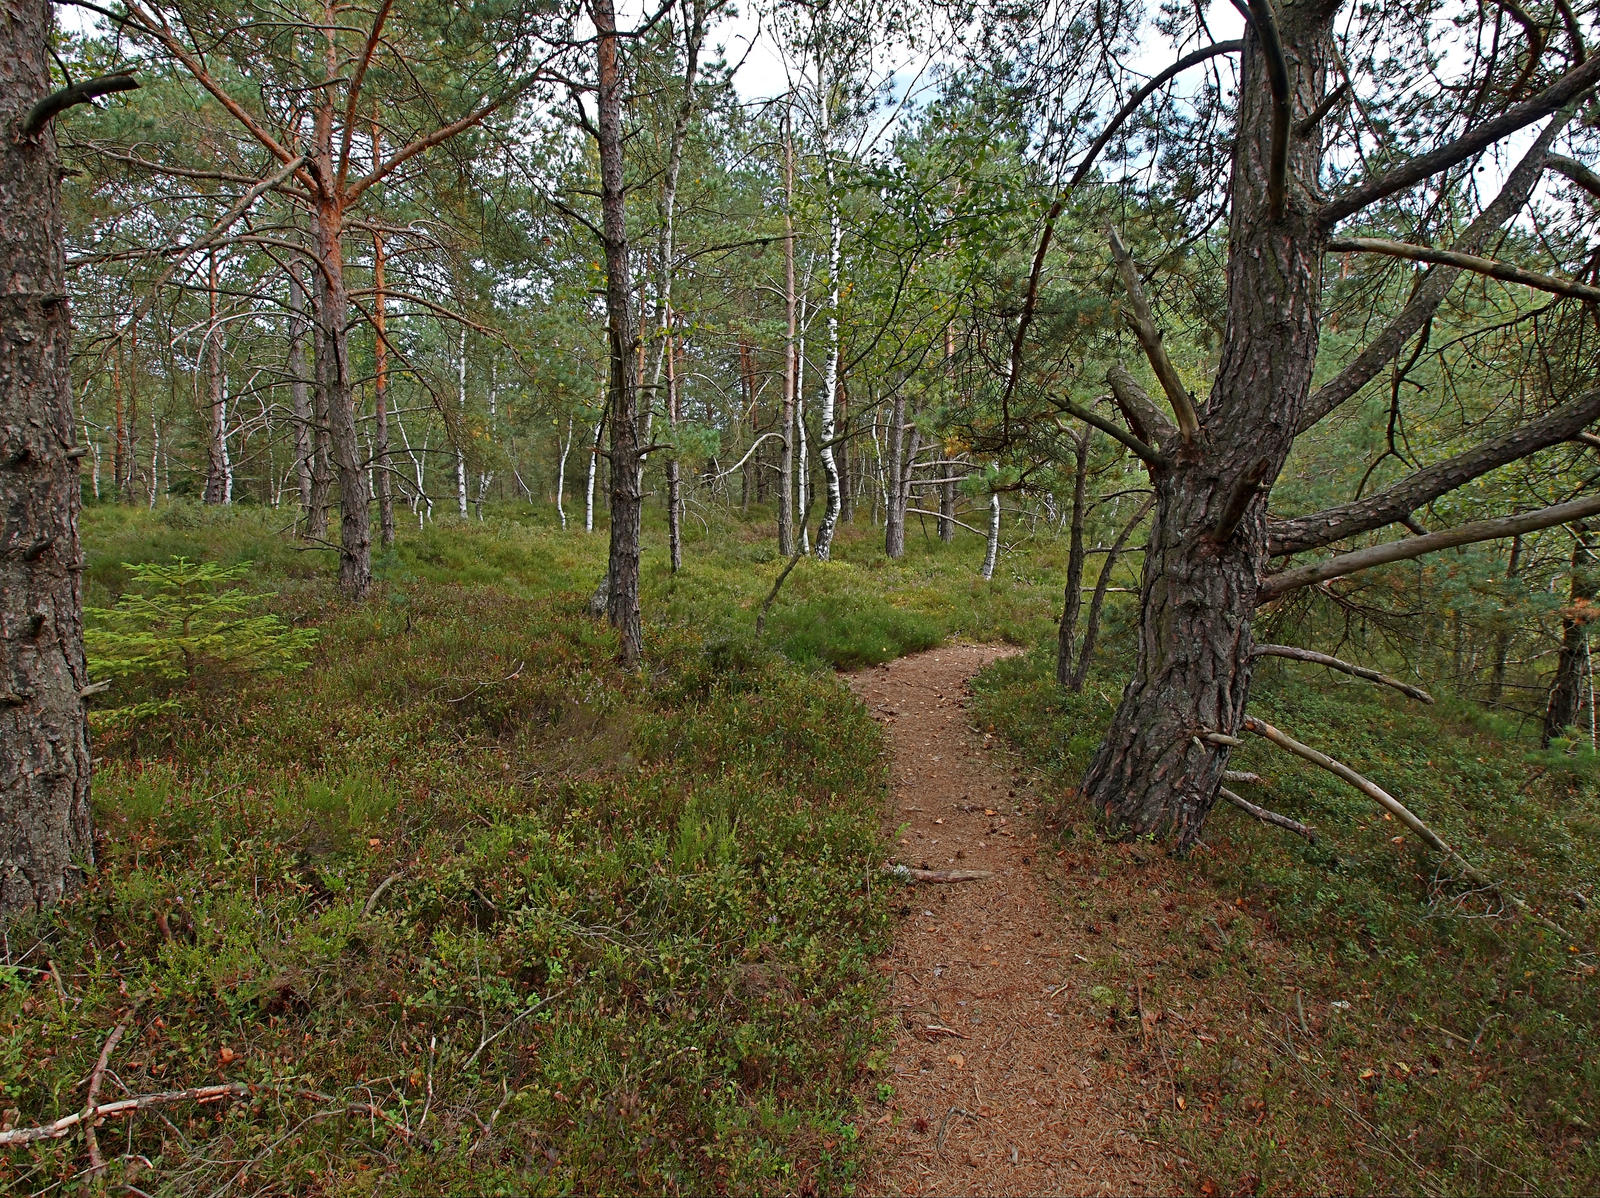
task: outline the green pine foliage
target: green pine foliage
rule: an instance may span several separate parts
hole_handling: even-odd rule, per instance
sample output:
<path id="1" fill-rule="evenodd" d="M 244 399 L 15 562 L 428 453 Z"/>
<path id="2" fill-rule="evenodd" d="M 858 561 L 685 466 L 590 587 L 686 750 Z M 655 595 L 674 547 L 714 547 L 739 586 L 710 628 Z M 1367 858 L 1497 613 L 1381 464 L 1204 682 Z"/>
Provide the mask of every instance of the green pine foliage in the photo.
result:
<path id="1" fill-rule="evenodd" d="M 92 677 L 112 684 L 113 703 L 97 708 L 97 723 L 109 728 L 129 728 L 155 715 L 170 714 L 206 701 L 251 675 L 297 673 L 309 664 L 308 653 L 319 637 L 315 629 L 293 627 L 275 613 L 259 609 L 272 597 L 271 592 L 252 592 L 237 584 L 248 576 L 252 562 L 226 565 L 174 556 L 167 562 L 125 563 L 132 585 L 112 607 L 85 607 L 85 641 Z"/>

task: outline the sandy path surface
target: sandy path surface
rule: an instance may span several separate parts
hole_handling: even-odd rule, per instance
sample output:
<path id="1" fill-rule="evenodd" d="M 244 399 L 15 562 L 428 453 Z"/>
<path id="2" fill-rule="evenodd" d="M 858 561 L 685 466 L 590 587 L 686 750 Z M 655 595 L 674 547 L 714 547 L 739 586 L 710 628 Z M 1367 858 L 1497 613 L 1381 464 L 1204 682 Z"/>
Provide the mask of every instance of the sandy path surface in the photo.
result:
<path id="1" fill-rule="evenodd" d="M 889 1112 L 868 1126 L 875 1161 L 864 1190 L 884 1194 L 1135 1194 L 1171 1190 L 1174 1183 L 1104 1052 L 1113 1033 L 1072 975 L 1082 958 L 1066 930 L 1060 890 L 1038 866 L 1037 798 L 991 749 L 995 741 L 974 727 L 965 684 L 978 670 L 1011 651 L 999 646 L 951 645 L 859 672 L 849 683 L 886 729 L 892 749 L 893 810 L 887 815 L 899 862 L 915 868 L 992 870 L 989 879 L 955 884 L 918 884 L 901 890 L 902 924 L 884 967 L 898 1024 L 892 1058 L 895 1095 Z"/>

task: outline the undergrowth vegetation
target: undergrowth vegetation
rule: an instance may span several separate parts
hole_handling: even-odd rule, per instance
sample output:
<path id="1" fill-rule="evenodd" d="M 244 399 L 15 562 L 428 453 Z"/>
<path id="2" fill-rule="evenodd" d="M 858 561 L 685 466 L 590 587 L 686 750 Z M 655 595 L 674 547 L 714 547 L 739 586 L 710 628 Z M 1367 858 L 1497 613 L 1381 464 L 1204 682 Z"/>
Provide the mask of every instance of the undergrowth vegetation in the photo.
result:
<path id="1" fill-rule="evenodd" d="M 1525 917 L 1508 918 L 1505 898 L 1463 880 L 1364 795 L 1254 737 L 1233 754 L 1233 768 L 1260 774 L 1263 784 L 1239 788 L 1258 803 L 1313 825 L 1320 838 L 1312 845 L 1221 804 L 1206 827 L 1205 846 L 1180 863 L 1137 846 L 1104 844 L 1083 805 L 1069 795 L 1061 807 L 1062 852 L 1112 870 L 1147 874 L 1144 909 L 1116 911 L 1094 894 L 1079 894 L 1067 915 L 1105 947 L 1093 964 L 1128 995 L 1120 1012 L 1132 1059 L 1171 1086 L 1163 1130 L 1180 1152 L 1192 1189 L 1214 1192 L 1588 1193 L 1600 1188 L 1600 990 L 1595 976 L 1600 923 L 1589 909 L 1600 879 L 1600 789 L 1587 765 L 1503 741 L 1447 704 L 1444 714 L 1309 666 L 1274 663 L 1260 671 L 1252 691 L 1253 712 L 1382 784 L 1477 865 L 1570 934 L 1560 934 Z M 992 666 L 976 683 L 980 713 L 1064 794 L 1081 778 L 1130 663 L 1111 659 L 1080 696 L 1058 691 L 1048 647 Z"/>
<path id="2" fill-rule="evenodd" d="M 1051 651 L 1064 552 L 1046 536 L 1005 555 L 992 584 L 976 579 L 977 543 L 911 539 L 903 562 L 883 562 L 871 529 L 842 528 L 832 565 L 800 564 L 772 606 L 766 638 L 754 636 L 755 613 L 782 567 L 766 525 L 726 521 L 692 529 L 683 571 L 645 555 L 648 670 L 620 672 L 611 631 L 580 613 L 604 560 L 605 537 L 552 529 L 545 514 L 515 508 L 487 522 L 412 529 L 377 563 L 378 593 L 360 609 L 333 600 L 326 554 L 300 550 L 268 511 L 173 506 L 152 513 L 104 506 L 85 513 L 91 627 L 137 633 L 134 598 L 174 556 L 205 564 L 190 603 L 243 586 L 234 604 L 291 639 L 304 671 L 224 670 L 186 700 L 124 719 L 96 716 L 98 871 L 73 903 L 11 929 L 0 985 L 0 1109 L 12 1127 L 44 1123 L 81 1109 L 101 1050 L 121 1027 L 98 1097 L 232 1085 L 228 1100 L 153 1108 L 101 1127 L 108 1182 L 152 1192 L 844 1192 L 861 1175 L 860 1106 L 882 1063 L 880 954 L 892 931 L 879 820 L 885 785 L 879 731 L 834 675 L 961 636 L 1039 646 L 979 675 L 978 718 L 1006 736 L 1062 800 L 1055 858 L 1138 886 L 1065 891 L 1061 917 L 1080 932 L 1093 1000 L 1127 1036 L 1122 1070 L 1143 1071 L 1170 1099 L 1152 1127 L 1192 1191 L 1272 1193 L 1312 1190 L 1585 1192 L 1600 1187 L 1594 890 L 1600 879 L 1600 793 L 1589 757 L 1519 748 L 1493 720 L 1448 699 L 1432 710 L 1297 664 L 1271 663 L 1257 676 L 1254 711 L 1377 780 L 1570 936 L 1504 913 L 1502 897 L 1463 883 L 1355 791 L 1255 740 L 1234 757 L 1265 780 L 1248 797 L 1316 826 L 1314 846 L 1220 808 L 1190 859 L 1105 840 L 1071 793 L 1125 676 L 1126 601 L 1109 604 L 1100 665 L 1079 697 L 1054 686 Z M 31 1193 L 72 1186 L 87 1162 L 78 1132 L 0 1159 L 0 1185 Z M 106 706 L 140 692 L 130 666 Z"/>
<path id="3" fill-rule="evenodd" d="M 125 690 L 141 683 L 128 640 L 176 635 L 161 618 L 136 615 L 149 581 L 179 555 L 207 564 L 183 589 L 202 611 L 245 572 L 301 650 L 319 633 L 303 673 L 213 672 L 203 702 L 152 706 L 134 719 L 96 717 L 98 869 L 84 894 L 57 912 L 12 929 L 0 1003 L 5 1119 L 13 1126 L 48 1122 L 83 1106 L 84 1083 L 114 1028 L 127 1025 L 99 1098 L 229 1084 L 248 1088 L 237 1101 L 153 1109 L 102 1130 L 118 1138 L 107 1182 L 188 1192 L 420 1192 L 807 1192 L 847 1188 L 858 1164 L 852 1087 L 875 1053 L 878 976 L 869 964 L 888 936 L 878 822 L 884 782 L 876 729 L 824 665 L 884 660 L 963 630 L 1001 636 L 1017 608 L 936 581 L 972 568 L 953 553 L 893 571 L 797 569 L 774 609 L 773 648 L 753 638 L 754 608 L 782 564 L 752 571 L 756 535 L 674 577 L 648 559 L 649 671 L 634 677 L 615 669 L 613 635 L 580 612 L 604 557 L 604 535 L 562 534 L 511 518 L 414 532 L 378 564 L 380 594 L 358 610 L 332 601 L 325 554 L 300 552 L 268 512 L 173 506 L 154 513 L 92 507 L 85 520 L 92 625 Z M 69 1184 L 85 1163 L 78 1135 L 15 1150 L 0 1163 L 5 1186 L 39 1192 Z"/>

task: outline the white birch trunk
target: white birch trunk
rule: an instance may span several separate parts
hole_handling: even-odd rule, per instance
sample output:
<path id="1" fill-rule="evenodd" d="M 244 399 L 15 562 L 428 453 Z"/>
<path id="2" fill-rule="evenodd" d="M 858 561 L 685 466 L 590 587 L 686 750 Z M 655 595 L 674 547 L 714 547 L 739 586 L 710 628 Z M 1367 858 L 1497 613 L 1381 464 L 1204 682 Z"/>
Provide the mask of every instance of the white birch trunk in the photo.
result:
<path id="1" fill-rule="evenodd" d="M 455 436 L 457 493 L 459 517 L 463 520 L 468 518 L 468 499 L 466 461 L 462 439 L 465 433 L 466 391 L 467 360 L 466 355 L 466 330 L 464 326 L 460 333 L 458 345 L 458 425 Z"/>
<path id="2" fill-rule="evenodd" d="M 990 516 L 986 549 L 981 575 L 984 580 L 991 580 L 996 564 L 998 551 L 1001 522 L 1001 504 L 999 492 L 990 492 Z"/>

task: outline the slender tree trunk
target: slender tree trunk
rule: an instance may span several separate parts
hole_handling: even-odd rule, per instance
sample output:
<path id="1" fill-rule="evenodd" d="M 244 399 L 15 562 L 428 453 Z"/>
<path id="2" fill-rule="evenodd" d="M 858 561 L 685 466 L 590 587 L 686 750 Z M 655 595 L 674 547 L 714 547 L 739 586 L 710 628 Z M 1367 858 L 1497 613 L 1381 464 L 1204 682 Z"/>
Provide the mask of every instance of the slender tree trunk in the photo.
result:
<path id="1" fill-rule="evenodd" d="M 853 485 L 858 471 L 852 466 L 850 446 L 852 438 L 849 421 L 848 388 L 846 380 L 841 373 L 837 381 L 836 394 L 836 438 L 838 442 L 838 462 L 841 499 L 838 522 L 848 525 L 853 523 L 855 500 Z"/>
<path id="2" fill-rule="evenodd" d="M 780 556 L 787 557 L 793 555 L 794 539 L 793 517 L 794 504 L 795 431 L 798 385 L 798 332 L 795 255 L 793 144 L 790 113 L 786 110 L 784 122 L 784 161 L 785 203 L 784 207 L 785 301 L 786 322 L 784 391 L 781 417 L 783 432 L 782 455 L 780 465 L 778 507 L 778 547 Z"/>
<path id="3" fill-rule="evenodd" d="M 314 491 L 313 477 L 315 426 L 311 397 L 311 388 L 306 370 L 305 357 L 309 322 L 306 317 L 307 299 L 297 267 L 291 267 L 289 273 L 289 368 L 293 417 L 293 433 L 299 498 L 305 530 L 309 533 Z"/>
<path id="4" fill-rule="evenodd" d="M 889 425 L 886 431 L 887 459 L 885 466 L 885 553 L 892 561 L 903 557 L 905 549 L 905 527 L 904 478 L 907 472 L 903 464 L 906 442 L 903 426 L 905 422 L 905 403 L 903 389 L 897 389 L 892 401 Z"/>
<path id="5" fill-rule="evenodd" d="M 112 359 L 113 425 L 113 492 L 121 492 L 125 469 L 125 435 L 126 415 L 122 384 L 122 368 L 123 348 L 120 342 Z"/>
<path id="6" fill-rule="evenodd" d="M 1073 657 L 1082 592 L 1081 588 L 1085 555 L 1084 546 L 1085 497 L 1091 429 L 1085 423 L 1073 445 L 1075 462 L 1073 491 L 1070 516 L 1069 555 L 1063 609 L 1058 628 L 1056 675 L 1059 685 L 1068 686 L 1072 677 Z"/>
<path id="7" fill-rule="evenodd" d="M 317 238 L 316 311 L 319 324 L 318 346 L 327 360 L 317 371 L 323 387 L 328 446 L 339 484 L 341 520 L 339 581 L 345 597 L 355 600 L 366 598 L 371 582 L 369 499 L 364 457 L 357 430 L 348 351 L 347 324 L 350 307 L 343 271 L 340 216 L 337 204 L 329 203 L 319 207 L 313 229 Z M 327 180 L 332 178 L 331 151 L 325 159 Z"/>
<path id="8" fill-rule="evenodd" d="M 125 448 L 126 476 L 123 482 L 123 498 L 126 503 L 133 504 L 137 497 L 139 462 L 137 449 L 140 388 L 138 325 L 136 321 L 129 329 L 128 349 L 127 390 L 128 397 Z"/>
<path id="9" fill-rule="evenodd" d="M 1584 695 L 1584 678 L 1589 659 L 1588 644 L 1588 627 L 1596 615 L 1595 602 L 1600 575 L 1592 530 L 1586 525 L 1579 525 L 1575 531 L 1569 588 L 1569 605 L 1562 613 L 1562 640 L 1557 667 L 1550 689 L 1542 736 L 1543 746 L 1548 747 L 1552 739 L 1561 736 L 1578 721 Z"/>
<path id="10" fill-rule="evenodd" d="M 587 475 L 585 509 L 585 533 L 592 533 L 594 526 L 596 480 L 602 447 L 602 433 L 606 420 L 603 410 L 602 415 L 597 419 L 591 443 Z M 602 392 L 602 401 L 606 398 Z"/>
<path id="11" fill-rule="evenodd" d="M 1252 622 L 1267 561 L 1265 484 L 1279 475 L 1300 420 L 1316 360 L 1325 232 L 1313 196 L 1321 161 L 1320 127 L 1289 139 L 1287 196 L 1279 213 L 1272 212 L 1271 176 L 1273 103 L 1265 57 L 1253 32 L 1243 51 L 1232 179 L 1225 329 L 1218 371 L 1194 441 L 1170 438 L 1170 467 L 1153 469 L 1156 501 L 1144 566 L 1137 667 L 1084 781 L 1085 796 L 1117 826 L 1133 834 L 1175 835 L 1181 850 L 1197 841 L 1227 766 L 1229 746 L 1206 735 L 1234 736 L 1242 726 L 1251 676 Z M 1310 113 L 1322 97 L 1331 44 L 1331 6 L 1278 6 L 1292 112 Z"/>
<path id="12" fill-rule="evenodd" d="M 218 295 L 219 279 L 215 252 L 209 257 L 209 319 L 205 340 L 208 388 L 207 425 L 207 469 L 202 501 L 213 506 L 227 503 L 229 465 L 227 455 L 226 403 L 222 349 L 222 333 L 218 318 Z"/>
<path id="13" fill-rule="evenodd" d="M 957 480 L 951 476 L 939 484 L 940 511 L 937 528 L 940 541 L 947 544 L 953 542 L 956 528 L 955 519 L 957 487 Z M 942 468 L 948 471 L 954 467 L 947 467 Z"/>
<path id="14" fill-rule="evenodd" d="M 374 325 L 375 333 L 374 356 L 374 442 L 373 465 L 379 513 L 380 543 L 386 550 L 394 545 L 395 527 L 392 481 L 390 475 L 390 441 L 388 423 L 388 345 L 386 333 L 385 266 L 385 244 L 382 234 L 374 232 Z M 376 119 L 372 127 L 374 162 L 381 158 L 381 137 Z"/>
<path id="15" fill-rule="evenodd" d="M 985 554 L 981 575 L 985 581 L 991 580 L 997 561 L 1001 523 L 1001 503 L 999 491 L 991 491 L 989 503 L 990 515 Z"/>
<path id="16" fill-rule="evenodd" d="M 626 668 L 637 667 L 643 654 L 639 590 L 641 499 L 636 395 L 629 367 L 638 343 L 630 309 L 631 294 L 625 215 L 622 110 L 622 87 L 613 0 L 592 0 L 591 11 L 597 36 L 598 86 L 598 146 L 601 175 L 601 207 L 607 283 L 606 302 L 609 350 L 610 464 L 610 539 L 606 615 L 619 632 L 621 661 Z"/>
<path id="17" fill-rule="evenodd" d="M 676 574 L 682 566 L 682 541 L 681 524 L 682 506 L 680 464 L 675 452 L 668 460 L 667 467 L 670 569 Z M 679 420 L 678 381 L 675 358 L 676 351 L 669 330 L 666 345 L 667 413 L 669 427 L 675 429 Z"/>
<path id="18" fill-rule="evenodd" d="M 488 394 L 488 435 L 490 443 L 494 443 L 497 435 L 497 365 L 491 358 L 490 369 L 490 384 Z M 475 507 L 478 520 L 482 523 L 484 505 L 489 487 L 494 479 L 493 471 L 479 470 L 478 483 L 475 501 Z"/>
<path id="19" fill-rule="evenodd" d="M 0 919 L 52 905 L 76 889 L 93 862 L 88 725 L 82 693 L 88 683 L 83 646 L 78 454 L 68 362 L 70 331 L 63 279 L 59 171 L 54 134 L 48 127 L 35 139 L 16 132 L 33 105 L 53 90 L 46 53 L 53 26 L 51 6 L 43 0 L 12 0 L 0 25 L 0 303 L 4 303 L 4 334 L 0 336 L 0 595 Z"/>
<path id="20" fill-rule="evenodd" d="M 1510 619 L 1497 631 L 1494 642 L 1490 681 L 1487 700 L 1491 706 L 1499 706 L 1503 697 L 1505 676 L 1512 635 Z M 1519 575 L 1521 560 L 1521 536 L 1512 538 L 1506 578 L 1508 584 Z"/>
<path id="21" fill-rule="evenodd" d="M 828 560 L 841 506 L 841 475 L 835 457 L 836 408 L 841 348 L 839 314 L 841 293 L 840 276 L 842 261 L 842 220 L 834 190 L 833 172 L 830 154 L 831 120 L 823 59 L 819 58 L 818 72 L 819 96 L 823 112 L 821 133 L 824 183 L 829 218 L 827 348 L 819 412 L 819 457 L 824 477 L 825 505 L 817 533 L 815 553 L 819 562 Z"/>
<path id="22" fill-rule="evenodd" d="M 1153 497 L 1142 504 L 1120 531 L 1105 559 L 1092 596 L 1083 637 L 1079 646 L 1076 666 L 1067 685 L 1069 692 L 1080 693 L 1085 685 L 1097 639 L 1104 602 L 1116 566 L 1130 536 L 1148 514 L 1154 502 Z"/>
<path id="23" fill-rule="evenodd" d="M 566 466 L 573 439 L 573 418 L 569 415 L 568 427 L 565 439 L 561 444 L 558 465 L 558 473 L 555 503 L 561 527 L 564 531 L 567 526 L 567 519 L 564 509 L 564 487 Z"/>
<path id="24" fill-rule="evenodd" d="M 466 431 L 467 366 L 466 349 L 466 327 L 462 326 L 459 333 L 457 370 L 458 392 L 458 421 L 454 436 L 456 467 L 456 486 L 459 517 L 464 520 L 468 519 L 468 503 L 467 474 L 464 442 Z"/>

